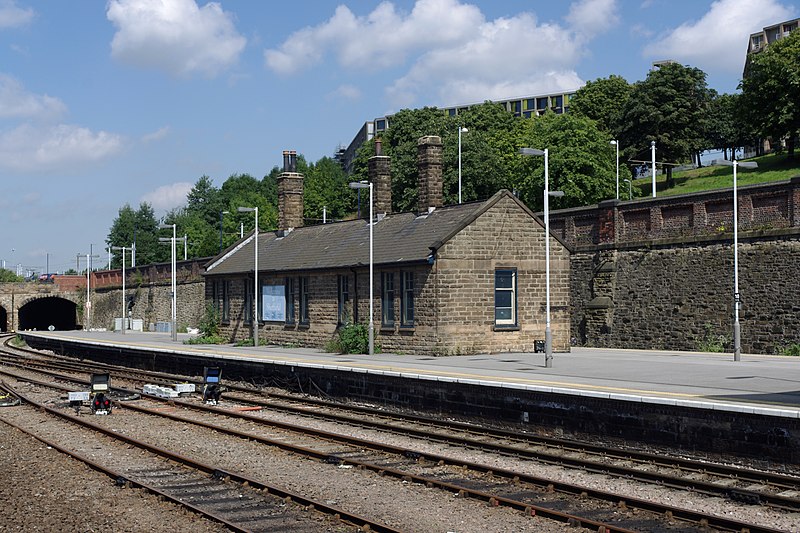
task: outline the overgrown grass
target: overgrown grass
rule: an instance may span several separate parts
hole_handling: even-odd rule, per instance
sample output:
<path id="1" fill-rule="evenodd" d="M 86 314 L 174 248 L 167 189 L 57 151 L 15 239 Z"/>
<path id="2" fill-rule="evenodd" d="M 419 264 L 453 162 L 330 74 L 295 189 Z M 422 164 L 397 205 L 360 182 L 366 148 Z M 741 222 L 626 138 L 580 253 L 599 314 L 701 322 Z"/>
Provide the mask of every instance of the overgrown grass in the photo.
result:
<path id="1" fill-rule="evenodd" d="M 681 172 L 677 172 L 673 174 L 676 184 L 674 188 L 666 189 L 666 175 L 658 175 L 656 179 L 657 196 L 667 196 L 719 189 L 732 189 L 733 169 L 729 166 L 710 166 Z M 737 168 L 737 185 L 741 186 L 759 183 L 784 180 L 800 175 L 800 154 L 796 154 L 794 160 L 788 160 L 786 154 L 772 154 L 746 160 L 758 162 L 759 167 L 754 169 Z M 651 197 L 651 177 L 634 180 L 633 185 L 639 189 L 643 197 Z"/>

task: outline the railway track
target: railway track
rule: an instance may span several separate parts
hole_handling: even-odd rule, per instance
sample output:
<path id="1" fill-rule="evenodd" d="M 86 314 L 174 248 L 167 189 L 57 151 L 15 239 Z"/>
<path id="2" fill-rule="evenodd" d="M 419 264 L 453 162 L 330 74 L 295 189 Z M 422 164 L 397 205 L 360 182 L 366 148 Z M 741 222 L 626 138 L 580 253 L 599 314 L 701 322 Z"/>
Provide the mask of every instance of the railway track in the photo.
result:
<path id="1" fill-rule="evenodd" d="M 187 400 L 171 402 L 178 408 L 204 413 L 202 419 L 184 414 L 167 414 L 151 408 L 126 405 L 150 416 L 167 416 L 177 422 L 194 424 L 290 451 L 330 463 L 374 471 L 403 480 L 437 487 L 495 505 L 509 506 L 542 516 L 553 509 L 552 499 L 547 506 L 532 503 L 550 493 L 562 508 L 567 505 L 562 501 L 565 494 L 577 495 L 578 506 L 593 509 L 565 518 L 560 516 L 555 518 L 609 531 L 624 531 L 625 516 L 638 526 L 630 530 L 665 531 L 674 529 L 674 523 L 694 522 L 700 531 L 707 527 L 729 531 L 779 531 L 768 526 L 760 526 L 659 504 L 531 476 L 524 473 L 467 461 L 456 461 L 452 457 L 417 451 L 408 448 L 383 445 L 373 440 L 348 437 L 347 433 L 314 431 L 315 444 L 310 444 L 305 436 L 302 445 L 291 443 L 309 430 L 295 424 L 277 423 L 239 409 L 256 408 L 266 410 L 282 409 L 290 411 L 293 415 L 314 416 L 353 426 L 353 412 L 335 415 L 324 411 L 341 410 L 342 406 L 314 400 L 313 405 L 297 406 L 297 399 L 292 397 L 276 398 L 272 395 L 266 399 L 243 396 L 255 394 L 253 390 L 228 394 L 226 404 L 231 404 L 229 408 L 209 408 Z M 473 432 L 470 437 L 458 437 L 457 447 L 467 447 L 488 453 L 510 455 L 521 460 L 531 460 L 532 453 L 519 453 L 520 439 L 502 444 L 506 449 L 498 448 L 497 440 L 510 437 L 494 430 L 483 431 L 479 437 L 474 434 L 477 428 L 471 426 L 458 429 Z M 426 418 L 424 428 L 415 428 L 421 417 L 405 418 L 397 425 L 387 428 L 386 413 L 368 413 L 362 406 L 356 409 L 359 427 L 366 428 L 368 417 L 381 415 L 384 419 L 375 426 L 381 432 L 432 434 L 437 423 L 441 432 L 441 422 Z M 246 425 L 258 424 L 295 435 L 290 437 L 284 434 L 280 440 L 235 428 L 237 423 L 210 422 L 203 417 L 235 419 Z M 450 433 L 432 438 L 438 442 L 457 439 Z M 653 514 L 647 529 L 642 529 L 643 513 Z M 594 520 L 586 516 L 607 517 L 610 513 L 614 515 L 614 521 Z M 608 473 L 608 465 L 599 470 L 595 465 L 584 470 Z M 588 501 L 603 501 L 612 503 L 612 508 L 595 503 Z M 788 483 L 791 478 L 784 475 L 780 483 Z M 135 372 L 138 377 L 125 379 L 142 380 L 141 372 Z M 73 369 L 74 372 L 87 372 L 85 368 Z M 62 374 L 61 379 L 74 379 Z M 568 458 L 570 464 L 578 459 Z M 121 373 L 114 379 L 123 379 Z"/>

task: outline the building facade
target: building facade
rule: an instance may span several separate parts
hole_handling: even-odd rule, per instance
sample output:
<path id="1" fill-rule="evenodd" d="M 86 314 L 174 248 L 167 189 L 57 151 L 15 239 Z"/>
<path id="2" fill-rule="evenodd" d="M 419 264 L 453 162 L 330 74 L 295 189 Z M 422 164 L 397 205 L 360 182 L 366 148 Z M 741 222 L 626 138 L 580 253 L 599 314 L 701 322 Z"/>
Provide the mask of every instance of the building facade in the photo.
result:
<path id="1" fill-rule="evenodd" d="M 386 189 L 390 190 L 388 157 L 377 155 L 370 162 L 377 215 L 373 222 L 373 301 L 376 342 L 386 352 L 437 355 L 534 351 L 534 341 L 545 339 L 545 234 L 542 222 L 508 191 L 500 191 L 487 201 L 442 207 L 441 141 L 437 136 L 419 139 L 419 213 L 387 213 Z M 206 271 L 206 301 L 220 310 L 223 335 L 233 342 L 253 335 L 253 293 L 258 293 L 257 328 L 262 342 L 321 347 L 336 338 L 341 327 L 354 323 L 368 324 L 370 308 L 369 262 L 370 221 L 359 219 L 309 227 L 285 227 L 258 235 L 258 291 L 254 286 L 255 245 L 252 234 L 210 262 Z M 551 316 L 554 350 L 569 350 L 569 249 L 551 236 Z"/>

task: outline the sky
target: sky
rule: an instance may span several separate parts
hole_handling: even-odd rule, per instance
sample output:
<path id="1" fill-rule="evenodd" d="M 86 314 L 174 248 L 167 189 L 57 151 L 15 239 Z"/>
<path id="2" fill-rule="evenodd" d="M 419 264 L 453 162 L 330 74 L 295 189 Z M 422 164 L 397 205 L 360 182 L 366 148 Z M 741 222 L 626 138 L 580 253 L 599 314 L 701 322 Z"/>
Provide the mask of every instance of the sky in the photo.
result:
<path id="1" fill-rule="evenodd" d="M 339 145 L 347 146 L 365 121 L 405 108 L 456 105 L 577 89 L 585 82 L 615 74 L 633 82 L 644 79 L 653 61 L 671 59 L 706 71 L 709 86 L 721 93 L 737 91 L 749 35 L 769 25 L 800 16 L 799 0 L 575 0 L 571 2 L 506 0 L 394 0 L 374 3 L 362 0 L 271 2 L 248 0 L 85 0 L 78 2 L 0 0 L 0 266 L 57 272 L 76 267 L 76 255 L 95 251 L 105 262 L 105 240 L 121 206 L 150 202 L 158 216 L 185 203 L 186 194 L 201 176 L 210 176 L 218 187 L 232 174 L 247 173 L 259 179 L 282 162 L 282 150 L 296 150 L 310 161 L 333 155 Z"/>

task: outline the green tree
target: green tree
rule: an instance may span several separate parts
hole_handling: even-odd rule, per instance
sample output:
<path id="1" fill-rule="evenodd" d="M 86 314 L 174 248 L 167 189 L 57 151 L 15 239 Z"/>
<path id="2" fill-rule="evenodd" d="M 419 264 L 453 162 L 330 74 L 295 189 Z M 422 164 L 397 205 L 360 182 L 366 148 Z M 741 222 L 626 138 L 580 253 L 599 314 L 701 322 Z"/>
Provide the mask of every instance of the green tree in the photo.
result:
<path id="1" fill-rule="evenodd" d="M 341 167 L 336 161 L 328 157 L 324 157 L 315 164 L 308 165 L 304 178 L 304 217 L 310 221 L 322 222 L 324 206 L 328 219 L 340 219 L 353 210 L 353 195 L 348 186 L 350 180 Z"/>
<path id="2" fill-rule="evenodd" d="M 609 143 L 606 133 L 598 129 L 595 121 L 583 116 L 548 113 L 531 121 L 526 121 L 518 141 L 518 147 L 548 148 L 549 170 L 549 187 L 551 191 L 560 190 L 565 193 L 563 197 L 550 199 L 551 208 L 563 208 L 587 205 L 615 197 L 616 169 L 614 148 Z M 544 172 L 544 158 L 517 155 L 520 167 L 515 188 L 520 198 L 532 209 L 539 210 L 543 208 Z M 620 180 L 629 176 L 627 169 L 620 168 Z"/>
<path id="3" fill-rule="evenodd" d="M 800 132 L 800 32 L 794 31 L 789 36 L 771 43 L 762 52 L 749 56 L 745 74 L 740 86 L 742 93 L 742 108 L 747 110 L 747 120 L 762 137 L 770 137 L 774 140 L 786 139 L 789 160 L 794 157 L 795 138 Z"/>
<path id="4" fill-rule="evenodd" d="M 0 282 L 20 282 L 24 280 L 24 278 L 16 275 L 13 271 L 6 269 L 0 267 Z"/>
<path id="5" fill-rule="evenodd" d="M 569 101 L 569 112 L 578 115 L 584 116 L 597 122 L 598 128 L 609 133 L 611 137 L 616 138 L 621 129 L 620 124 L 621 118 L 627 105 L 633 88 L 622 76 L 612 75 L 607 78 L 599 78 L 594 81 L 589 81 L 572 96 Z"/>
<path id="6" fill-rule="evenodd" d="M 744 119 L 744 115 L 742 111 L 742 96 L 738 94 L 723 94 L 714 96 L 711 102 L 708 144 L 708 148 L 723 150 L 725 158 L 733 158 L 736 148 L 741 147 L 755 139 L 754 133 Z M 728 155 L 729 150 L 731 155 Z"/>
<path id="7" fill-rule="evenodd" d="M 656 141 L 657 160 L 667 163 L 679 163 L 688 161 L 697 153 L 706 147 L 709 122 L 709 110 L 712 94 L 706 83 L 706 75 L 702 70 L 671 62 L 649 72 L 646 79 L 635 84 L 622 117 L 619 137 L 624 154 L 630 159 L 649 160 L 651 141 Z M 666 165 L 667 187 L 673 187 L 672 165 Z"/>
<path id="8" fill-rule="evenodd" d="M 155 217 L 153 209 L 147 202 L 142 202 L 138 210 L 134 210 L 128 203 L 120 209 L 117 217 L 113 222 L 106 240 L 107 245 L 114 247 L 120 247 L 131 248 L 132 244 L 136 242 L 136 264 L 146 264 L 169 261 L 169 251 L 158 245 L 158 223 Z M 112 268 L 120 268 L 122 264 L 122 254 L 117 251 L 112 254 Z M 127 266 L 132 262 L 129 254 L 125 260 Z"/>

